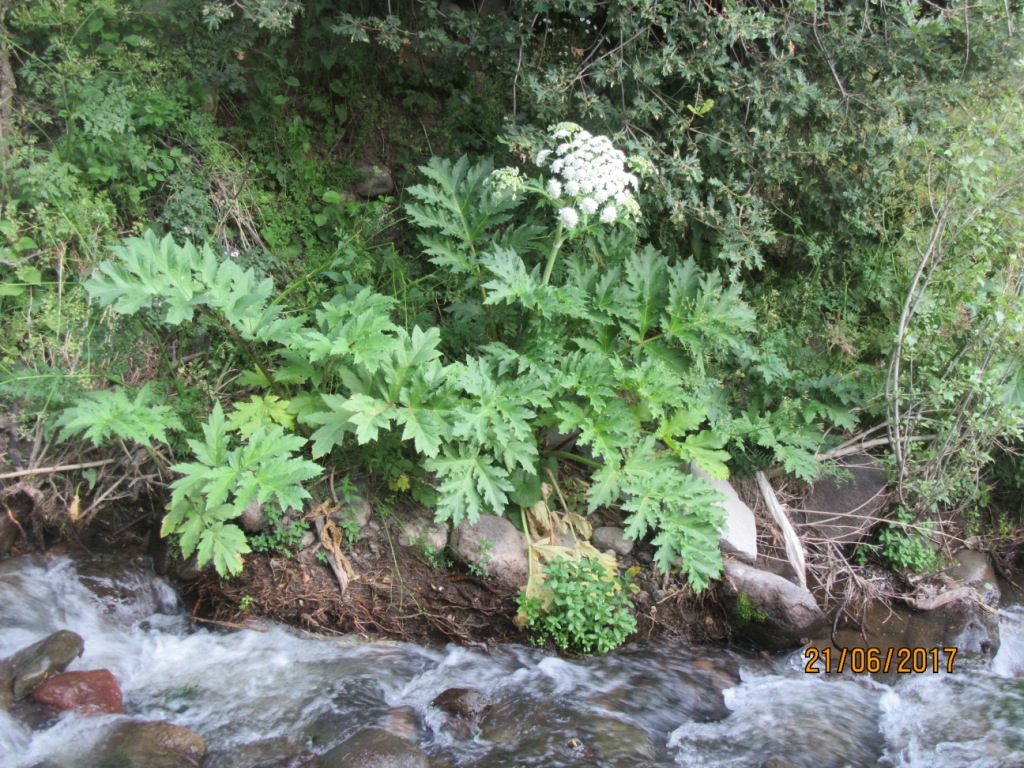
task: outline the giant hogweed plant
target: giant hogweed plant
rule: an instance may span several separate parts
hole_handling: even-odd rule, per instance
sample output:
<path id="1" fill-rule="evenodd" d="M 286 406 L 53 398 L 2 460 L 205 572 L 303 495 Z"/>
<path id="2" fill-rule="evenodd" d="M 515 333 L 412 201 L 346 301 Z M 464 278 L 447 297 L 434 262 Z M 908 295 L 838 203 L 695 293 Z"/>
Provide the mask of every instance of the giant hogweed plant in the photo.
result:
<path id="1" fill-rule="evenodd" d="M 629 226 L 640 214 L 632 192 L 639 184 L 625 157 L 606 140 L 567 122 L 554 127 L 535 157 L 542 174 L 531 179 L 510 168 L 491 171 L 491 164 L 435 159 L 422 170 L 432 183 L 411 188 L 410 216 L 427 231 L 420 239 L 433 263 L 464 279 L 466 293 L 480 291 L 485 306 L 514 310 L 508 330 L 492 329 L 491 340 L 478 349 L 476 360 L 490 361 L 510 395 L 525 396 L 522 418 L 538 436 L 552 429 L 576 434 L 596 459 L 587 500 L 589 511 L 618 502 L 627 514 L 627 535 L 637 538 L 653 531 L 659 567 L 666 569 L 680 562 L 697 590 L 720 571 L 717 543 L 722 514 L 713 488 L 684 470 L 691 460 L 719 479 L 728 475 L 726 443 L 753 440 L 772 450 L 784 465 L 808 477 L 816 472 L 813 448 L 801 431 L 775 429 L 765 414 L 733 414 L 719 396 L 722 366 L 757 357 L 746 341 L 755 319 L 736 286 L 726 287 L 717 273 L 702 273 L 692 260 L 674 261 L 649 246 L 638 248 Z M 440 511 L 455 518 L 478 513 L 473 497 L 479 487 L 461 466 L 452 465 L 451 444 L 442 446 L 430 466 L 443 478 Z M 505 500 L 514 470 L 536 471 L 536 464 L 507 461 L 502 447 L 483 439 L 474 458 L 481 465 L 487 461 L 491 501 Z"/>
<path id="2" fill-rule="evenodd" d="M 430 183 L 411 188 L 410 216 L 422 229 L 422 243 L 430 259 L 463 285 L 463 299 L 506 312 L 462 361 L 443 360 L 439 328 L 399 328 L 389 317 L 395 301 L 355 285 L 345 285 L 309 317 L 276 304 L 271 280 L 201 247 L 148 235 L 127 240 L 85 285 L 93 298 L 122 314 L 144 313 L 161 333 L 201 317 L 234 342 L 253 365 L 238 378 L 248 394 L 226 414 L 218 404 L 203 429 L 205 440 L 188 440 L 194 460 L 176 464 L 171 505 L 162 532 L 178 535 L 185 555 L 197 550 L 202 563 L 212 559 L 222 574 L 238 572 L 247 543 L 234 521 L 250 503 L 270 504 L 280 511 L 298 507 L 309 494 L 301 485 L 321 472 L 320 462 L 345 443 L 368 445 L 394 435 L 409 443 L 437 483 L 437 516 L 452 522 L 505 511 L 523 488 L 540 487 L 543 436 L 553 429 L 578 435 L 593 457 L 582 461 L 594 469 L 587 498 L 588 511 L 618 503 L 627 514 L 627 535 L 637 539 L 653 532 L 659 568 L 683 567 L 696 590 L 719 574 L 720 497 L 710 485 L 684 470 L 692 460 L 714 477 L 727 476 L 725 445 L 735 437 L 735 421 L 717 401 L 719 368 L 739 355 L 751 355 L 746 339 L 755 319 L 736 286 L 726 287 L 716 273 L 702 273 L 692 261 L 672 261 L 651 247 L 637 247 L 628 225 L 640 213 L 631 194 L 638 181 L 608 141 L 565 123 L 550 133 L 550 146 L 536 158 L 549 177 L 528 178 L 513 169 L 435 159 L 422 170 Z M 73 423 L 83 430 L 88 411 L 78 408 Z"/>

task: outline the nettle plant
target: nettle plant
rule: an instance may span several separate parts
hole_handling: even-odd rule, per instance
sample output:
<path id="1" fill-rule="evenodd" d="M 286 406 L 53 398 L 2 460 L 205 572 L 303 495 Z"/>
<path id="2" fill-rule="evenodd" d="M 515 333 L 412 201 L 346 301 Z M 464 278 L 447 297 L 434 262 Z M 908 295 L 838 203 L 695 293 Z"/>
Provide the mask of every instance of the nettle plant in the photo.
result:
<path id="1" fill-rule="evenodd" d="M 253 364 L 237 381 L 245 388 L 229 410 L 216 405 L 200 440 L 187 441 L 195 459 L 176 464 L 171 507 L 162 532 L 179 536 L 185 555 L 197 548 L 201 561 L 212 559 L 222 574 L 238 572 L 248 544 L 234 521 L 250 503 L 270 505 L 277 515 L 299 507 L 309 493 L 301 485 L 322 472 L 321 463 L 340 447 L 406 440 L 436 481 L 438 518 L 454 523 L 538 501 L 541 476 L 555 460 L 574 460 L 593 470 L 586 498 L 587 511 L 618 504 L 626 514 L 626 536 L 638 539 L 652 533 L 660 569 L 682 567 L 697 591 L 720 573 L 719 534 L 723 519 L 717 491 L 687 470 L 693 461 L 714 477 L 727 477 L 725 445 L 737 437 L 737 419 L 722 402 L 720 371 L 754 355 L 747 342 L 755 314 L 716 273 L 703 273 L 692 260 L 676 261 L 636 241 L 632 223 L 641 214 L 632 193 L 640 182 L 607 138 L 594 137 L 571 123 L 554 127 L 535 157 L 544 174 L 531 178 L 488 162 L 433 160 L 422 170 L 429 183 L 411 188 L 408 209 L 429 259 L 452 277 L 459 306 L 476 306 L 489 320 L 486 334 L 457 361 L 443 360 L 439 328 L 400 328 L 390 319 L 396 300 L 348 283 L 309 317 L 279 304 L 271 280 L 203 247 L 148 235 L 127 240 L 85 285 L 92 297 L 122 314 L 146 314 L 148 326 L 161 333 L 203 317 L 209 333 L 218 328 Z M 551 430 L 576 436 L 588 456 L 542 449 Z M 808 458 L 764 429 L 762 444 Z M 87 409 L 78 409 L 75 424 L 87 417 Z"/>

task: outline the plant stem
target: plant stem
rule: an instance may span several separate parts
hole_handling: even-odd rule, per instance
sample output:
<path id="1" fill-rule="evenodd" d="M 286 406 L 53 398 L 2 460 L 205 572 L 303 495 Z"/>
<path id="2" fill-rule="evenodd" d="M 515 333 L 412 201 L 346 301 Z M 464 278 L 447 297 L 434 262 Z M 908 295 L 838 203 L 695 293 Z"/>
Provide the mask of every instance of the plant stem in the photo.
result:
<path id="1" fill-rule="evenodd" d="M 564 227 L 561 221 L 559 221 L 555 233 L 554 240 L 551 251 L 548 258 L 542 280 L 542 285 L 548 285 L 557 255 L 565 239 Z"/>
<path id="2" fill-rule="evenodd" d="M 242 337 L 232 325 L 221 315 L 210 310 L 202 305 L 198 305 L 198 309 L 215 319 L 242 348 L 250 359 L 267 379 L 271 387 L 280 398 L 288 398 L 288 393 L 274 378 L 271 372 L 265 366 L 250 343 Z"/>

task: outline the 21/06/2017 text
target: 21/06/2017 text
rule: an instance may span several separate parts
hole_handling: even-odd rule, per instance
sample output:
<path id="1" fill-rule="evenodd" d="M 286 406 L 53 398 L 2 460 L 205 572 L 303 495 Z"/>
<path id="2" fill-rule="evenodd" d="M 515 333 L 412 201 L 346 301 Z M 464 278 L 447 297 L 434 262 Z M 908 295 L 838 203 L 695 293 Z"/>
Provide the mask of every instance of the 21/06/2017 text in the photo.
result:
<path id="1" fill-rule="evenodd" d="M 928 672 L 937 673 L 942 669 L 949 673 L 953 673 L 953 662 L 958 650 L 956 647 L 934 648 L 891 648 L 884 650 L 877 648 L 827 648 L 819 649 L 812 646 L 807 648 L 804 653 L 805 661 L 804 672 L 812 674 L 852 672 L 857 673 L 887 673 L 891 671 L 899 674 L 922 673 Z"/>

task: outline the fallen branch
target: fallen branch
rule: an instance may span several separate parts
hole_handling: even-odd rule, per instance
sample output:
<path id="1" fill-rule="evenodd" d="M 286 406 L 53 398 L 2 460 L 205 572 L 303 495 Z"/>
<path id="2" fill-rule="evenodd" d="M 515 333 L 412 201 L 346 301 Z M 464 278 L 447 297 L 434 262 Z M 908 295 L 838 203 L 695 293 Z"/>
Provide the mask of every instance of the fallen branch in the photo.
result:
<path id="1" fill-rule="evenodd" d="M 108 465 L 117 462 L 119 459 L 107 459 L 98 461 L 30 469 L 0 474 L 0 480 L 4 480 L 37 475 L 52 474 L 60 472 L 64 472 L 91 468 Z"/>
<path id="2" fill-rule="evenodd" d="M 891 445 L 890 437 L 885 437 L 859 442 L 859 438 L 854 438 L 822 454 L 816 454 L 815 459 L 820 462 L 862 453 L 871 448 Z M 937 437 L 933 435 L 907 437 L 905 442 L 934 441 Z"/>

